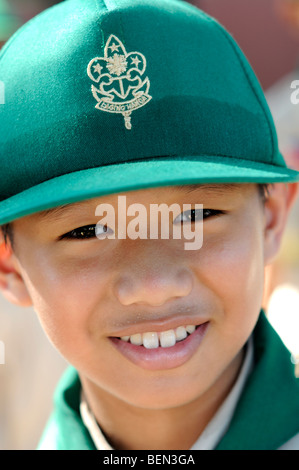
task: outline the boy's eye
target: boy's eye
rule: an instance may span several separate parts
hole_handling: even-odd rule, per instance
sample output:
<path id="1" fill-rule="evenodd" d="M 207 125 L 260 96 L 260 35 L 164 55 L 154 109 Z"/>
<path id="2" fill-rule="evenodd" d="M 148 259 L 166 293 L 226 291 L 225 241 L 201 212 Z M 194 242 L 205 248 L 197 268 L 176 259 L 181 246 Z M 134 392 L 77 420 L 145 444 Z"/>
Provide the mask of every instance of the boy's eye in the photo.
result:
<path id="1" fill-rule="evenodd" d="M 224 211 L 209 209 L 193 209 L 182 212 L 179 216 L 175 217 L 174 223 L 179 223 L 190 222 L 194 223 L 203 219 L 214 216 L 218 216 L 222 214 L 223 212 Z"/>
<path id="2" fill-rule="evenodd" d="M 96 224 L 91 224 L 93 225 L 88 225 L 77 228 L 59 237 L 59 240 L 66 239 L 84 239 L 99 238 L 97 239 L 106 238 L 108 234 L 113 234 L 113 230 L 106 225 Z M 174 219 L 173 224 L 181 224 L 187 222 L 196 223 L 196 222 L 213 216 L 217 216 L 221 215 L 224 211 L 209 209 L 192 209 L 183 212 L 178 216 Z"/>
<path id="3" fill-rule="evenodd" d="M 113 232 L 107 225 L 93 224 L 92 225 L 88 225 L 77 228 L 59 237 L 59 240 L 64 239 L 86 239 L 95 238 L 95 237 L 100 239 L 101 237 L 105 238 L 108 234 L 114 233 Z"/>

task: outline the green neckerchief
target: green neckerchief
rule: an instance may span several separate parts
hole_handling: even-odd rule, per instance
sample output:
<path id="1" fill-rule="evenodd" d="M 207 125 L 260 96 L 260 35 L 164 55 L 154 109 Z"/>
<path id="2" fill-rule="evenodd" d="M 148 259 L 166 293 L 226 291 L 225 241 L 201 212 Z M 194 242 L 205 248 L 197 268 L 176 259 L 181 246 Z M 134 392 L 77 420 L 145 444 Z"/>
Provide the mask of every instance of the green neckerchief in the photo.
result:
<path id="1" fill-rule="evenodd" d="M 254 331 L 254 369 L 247 382 L 227 432 L 216 448 L 218 450 L 273 450 L 277 449 L 299 432 L 299 379 L 295 378 L 294 366 L 291 362 L 291 355 L 267 320 L 263 310 Z"/>
<path id="2" fill-rule="evenodd" d="M 270 325 L 262 310 L 260 317 L 254 331 L 254 368 L 247 382 L 227 432 L 215 449 L 220 450 L 275 450 L 299 432 L 299 380 L 295 378 L 293 366 L 290 359 L 290 354 L 276 333 Z M 55 393 L 55 409 L 45 432 L 42 444 L 45 439 L 52 449 L 64 450 L 96 450 L 88 431 L 81 420 L 79 409 L 81 385 L 77 371 L 70 367 L 64 375 Z"/>

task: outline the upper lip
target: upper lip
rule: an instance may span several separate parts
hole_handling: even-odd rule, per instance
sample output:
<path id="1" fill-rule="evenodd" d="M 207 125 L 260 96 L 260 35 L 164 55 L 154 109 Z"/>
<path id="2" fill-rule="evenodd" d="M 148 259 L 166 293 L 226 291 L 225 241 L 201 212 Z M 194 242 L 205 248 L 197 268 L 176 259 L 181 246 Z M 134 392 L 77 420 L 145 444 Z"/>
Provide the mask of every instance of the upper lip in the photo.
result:
<path id="1" fill-rule="evenodd" d="M 206 318 L 189 315 L 190 316 L 174 316 L 170 318 L 166 318 L 152 319 L 140 322 L 132 323 L 130 325 L 117 330 L 117 331 L 110 335 L 110 337 L 115 337 L 130 336 L 138 333 L 142 334 L 148 332 L 160 332 L 175 329 L 180 326 L 193 325 L 198 326 L 210 320 Z"/>

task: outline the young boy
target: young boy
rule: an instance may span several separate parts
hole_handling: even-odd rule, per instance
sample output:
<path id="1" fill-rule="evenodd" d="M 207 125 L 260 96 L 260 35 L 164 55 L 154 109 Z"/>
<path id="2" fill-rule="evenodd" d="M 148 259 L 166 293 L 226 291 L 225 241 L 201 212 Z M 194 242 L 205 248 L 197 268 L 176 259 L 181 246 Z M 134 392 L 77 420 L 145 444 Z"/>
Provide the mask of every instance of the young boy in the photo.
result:
<path id="1" fill-rule="evenodd" d="M 0 78 L 5 84 L 6 104 L 0 108 L 1 144 L 0 222 L 3 231 L 0 262 L 0 285 L 4 297 L 21 306 L 33 306 L 51 342 L 71 364 L 56 392 L 54 410 L 39 449 L 235 449 L 299 449 L 299 389 L 289 354 L 261 311 L 265 269 L 278 251 L 289 211 L 297 193 L 298 173 L 287 168 L 279 151 L 273 122 L 262 91 L 248 63 L 233 39 L 217 22 L 189 4 L 176 0 L 69 0 L 47 10 L 26 24 L 8 43 L 0 56 Z M 163 204 L 166 209 L 159 219 L 152 218 L 152 210 Z M 176 227 L 190 227 L 194 230 L 176 236 Z M 160 236 L 163 229 L 169 229 L 168 235 Z"/>

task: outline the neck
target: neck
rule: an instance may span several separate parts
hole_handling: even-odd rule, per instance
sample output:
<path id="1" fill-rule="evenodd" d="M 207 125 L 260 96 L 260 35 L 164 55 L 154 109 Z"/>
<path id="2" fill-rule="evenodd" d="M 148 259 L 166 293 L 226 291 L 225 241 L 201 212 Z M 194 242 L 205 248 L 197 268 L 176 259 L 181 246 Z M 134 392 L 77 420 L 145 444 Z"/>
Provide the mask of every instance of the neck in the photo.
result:
<path id="1" fill-rule="evenodd" d="M 107 440 L 114 449 L 121 450 L 187 450 L 191 448 L 203 431 L 232 388 L 238 375 L 243 359 L 243 353 L 241 353 L 222 376 L 204 394 L 192 401 L 176 407 L 161 409 L 146 409 L 134 406 L 125 402 L 101 389 L 88 379 L 80 377 L 88 403 Z"/>

